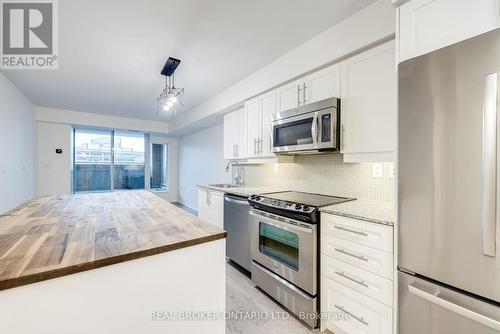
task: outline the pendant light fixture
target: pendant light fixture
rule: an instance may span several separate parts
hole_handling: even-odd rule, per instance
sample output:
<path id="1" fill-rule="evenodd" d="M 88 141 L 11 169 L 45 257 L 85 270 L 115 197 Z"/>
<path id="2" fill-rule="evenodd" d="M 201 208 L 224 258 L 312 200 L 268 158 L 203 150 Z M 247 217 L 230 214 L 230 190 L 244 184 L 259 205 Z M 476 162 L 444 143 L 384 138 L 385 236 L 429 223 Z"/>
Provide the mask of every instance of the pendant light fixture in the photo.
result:
<path id="1" fill-rule="evenodd" d="M 184 89 L 182 88 L 175 87 L 175 82 L 174 73 L 181 61 L 175 58 L 169 57 L 162 69 L 161 74 L 165 76 L 165 87 L 162 92 L 157 99 L 157 114 L 166 114 L 168 119 L 170 119 L 179 113 L 184 106 L 182 102 L 183 97 L 184 93 Z"/>

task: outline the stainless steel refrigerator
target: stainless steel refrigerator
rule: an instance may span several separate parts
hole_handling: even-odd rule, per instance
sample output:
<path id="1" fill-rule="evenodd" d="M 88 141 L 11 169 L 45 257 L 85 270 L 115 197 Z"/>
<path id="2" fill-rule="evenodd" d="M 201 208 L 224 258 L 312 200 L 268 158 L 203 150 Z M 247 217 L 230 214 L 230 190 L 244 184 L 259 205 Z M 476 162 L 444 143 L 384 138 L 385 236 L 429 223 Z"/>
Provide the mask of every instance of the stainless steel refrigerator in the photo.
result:
<path id="1" fill-rule="evenodd" d="M 405 62 L 399 65 L 399 215 L 399 309 L 399 334 L 481 334 L 500 333 L 500 142 L 498 106 L 500 63 L 500 29 Z"/>

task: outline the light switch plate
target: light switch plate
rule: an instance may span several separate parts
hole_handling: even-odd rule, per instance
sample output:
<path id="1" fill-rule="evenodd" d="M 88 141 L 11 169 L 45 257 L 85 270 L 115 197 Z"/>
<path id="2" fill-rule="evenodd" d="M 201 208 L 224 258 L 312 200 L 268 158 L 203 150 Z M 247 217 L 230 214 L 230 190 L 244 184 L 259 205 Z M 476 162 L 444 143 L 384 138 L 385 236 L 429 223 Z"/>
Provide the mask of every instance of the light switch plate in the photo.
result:
<path id="1" fill-rule="evenodd" d="M 383 165 L 380 163 L 374 163 L 373 165 L 372 176 L 375 178 L 382 178 L 383 174 Z"/>

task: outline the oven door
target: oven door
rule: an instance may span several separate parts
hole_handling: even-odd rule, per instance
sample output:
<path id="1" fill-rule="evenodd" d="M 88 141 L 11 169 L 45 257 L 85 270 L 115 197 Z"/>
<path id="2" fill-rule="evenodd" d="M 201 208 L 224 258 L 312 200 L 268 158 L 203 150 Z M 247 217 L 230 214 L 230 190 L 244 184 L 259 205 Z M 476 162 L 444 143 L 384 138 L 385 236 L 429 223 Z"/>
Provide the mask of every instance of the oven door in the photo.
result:
<path id="1" fill-rule="evenodd" d="M 317 294 L 317 226 L 281 217 L 279 219 L 275 216 L 262 211 L 253 209 L 250 213 L 251 217 L 251 245 L 252 259 L 313 296 Z"/>

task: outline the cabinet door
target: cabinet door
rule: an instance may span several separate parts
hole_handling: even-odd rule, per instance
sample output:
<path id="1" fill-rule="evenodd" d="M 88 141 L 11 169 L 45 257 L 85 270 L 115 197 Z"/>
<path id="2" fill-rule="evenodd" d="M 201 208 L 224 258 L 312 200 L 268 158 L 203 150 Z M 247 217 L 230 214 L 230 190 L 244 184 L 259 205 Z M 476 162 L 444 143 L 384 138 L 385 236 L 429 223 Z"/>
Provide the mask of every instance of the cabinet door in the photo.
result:
<path id="1" fill-rule="evenodd" d="M 218 192 L 210 192 L 210 223 L 222 229 L 223 229 L 224 217 L 224 205 L 223 194 Z"/>
<path id="2" fill-rule="evenodd" d="M 304 104 L 313 103 L 325 99 L 333 97 L 340 97 L 340 64 L 339 63 L 311 74 L 304 78 L 304 84 L 303 88 L 305 91 L 305 97 Z"/>
<path id="3" fill-rule="evenodd" d="M 209 190 L 201 188 L 198 191 L 198 217 L 203 220 L 207 222 L 210 222 L 211 218 L 211 213 L 209 203 Z"/>
<path id="4" fill-rule="evenodd" d="M 276 154 L 272 153 L 271 140 L 271 126 L 272 116 L 276 111 L 276 91 L 273 91 L 262 96 L 262 100 L 261 104 L 262 108 L 261 113 L 261 137 L 260 146 L 261 156 L 266 157 L 272 157 Z"/>
<path id="5" fill-rule="evenodd" d="M 259 151 L 259 146 L 261 127 L 261 123 L 260 119 L 261 113 L 261 97 L 258 97 L 245 103 L 246 115 L 247 139 L 246 137 L 247 157 L 249 158 L 256 157 L 260 156 Z"/>
<path id="6" fill-rule="evenodd" d="M 228 159 L 228 160 L 236 158 L 236 147 L 238 143 L 239 139 L 238 128 L 239 130 L 239 116 L 237 112 L 232 112 L 224 115 L 223 128 L 223 135 L 224 155 L 224 159 Z"/>
<path id="7" fill-rule="evenodd" d="M 397 110 L 396 83 L 395 48 L 394 41 L 390 41 L 346 60 L 341 63 L 341 96 L 342 102 L 341 111 L 342 133 L 341 141 L 342 153 L 347 154 L 384 154 L 393 158 L 396 145 Z"/>
<path id="8" fill-rule="evenodd" d="M 295 108 L 302 104 L 303 99 L 302 94 L 302 80 L 296 80 L 296 81 L 289 83 L 278 88 L 276 92 L 277 96 L 277 110 L 281 112 Z"/>
<path id="9" fill-rule="evenodd" d="M 236 158 L 243 159 L 247 158 L 247 139 L 246 112 L 245 107 L 237 111 L 238 117 L 238 121 L 236 139 Z"/>
<path id="10" fill-rule="evenodd" d="M 392 308 L 374 300 L 335 281 L 323 276 L 321 279 L 321 309 L 322 313 L 333 314 L 338 315 L 325 320 L 326 328 L 335 333 L 358 334 L 358 333 L 373 334 L 389 334 L 393 333 L 393 312 Z"/>
<path id="11" fill-rule="evenodd" d="M 498 28 L 500 23 L 500 9 L 498 0 L 483 0 L 479 1 L 461 0 L 411 0 L 400 7 L 399 17 L 400 21 L 399 28 L 399 56 L 401 61 L 415 57 L 478 35 L 485 32 Z"/>

